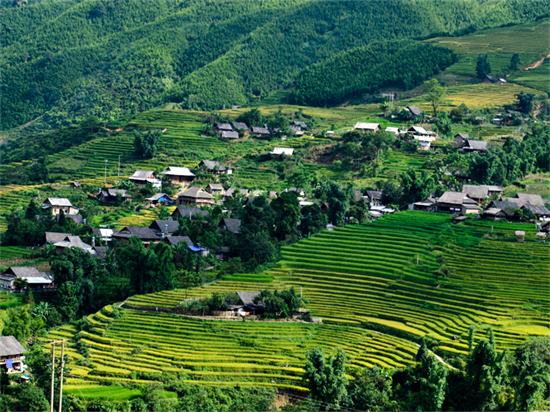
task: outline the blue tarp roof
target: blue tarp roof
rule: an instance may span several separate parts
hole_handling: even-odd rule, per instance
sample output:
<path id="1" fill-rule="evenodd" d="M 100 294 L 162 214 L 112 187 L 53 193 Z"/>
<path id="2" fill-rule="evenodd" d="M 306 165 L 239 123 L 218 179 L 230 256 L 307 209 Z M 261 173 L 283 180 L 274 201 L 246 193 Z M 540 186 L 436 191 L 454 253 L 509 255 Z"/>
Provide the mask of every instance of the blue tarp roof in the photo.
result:
<path id="1" fill-rule="evenodd" d="M 196 246 L 188 246 L 189 249 L 194 252 L 198 252 L 201 251 L 201 248 Z"/>

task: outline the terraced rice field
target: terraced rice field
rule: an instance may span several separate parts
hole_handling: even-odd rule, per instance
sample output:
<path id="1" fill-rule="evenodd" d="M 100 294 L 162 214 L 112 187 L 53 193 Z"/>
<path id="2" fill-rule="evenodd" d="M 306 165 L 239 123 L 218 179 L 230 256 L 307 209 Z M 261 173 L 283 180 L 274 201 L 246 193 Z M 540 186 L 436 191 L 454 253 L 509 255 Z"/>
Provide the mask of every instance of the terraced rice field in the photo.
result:
<path id="1" fill-rule="evenodd" d="M 147 313 L 125 309 L 119 318 L 114 319 L 112 306 L 108 306 L 94 315 L 88 316 L 88 321 L 95 326 L 92 332 L 83 332 L 82 341 L 90 346 L 90 362 L 88 366 L 78 366 L 75 361 L 84 358 L 71 347 L 66 350 L 70 358 L 69 367 L 71 372 L 66 388 L 73 393 L 85 386 L 95 395 L 95 385 L 121 381 L 144 383 L 148 382 L 135 377 L 140 373 L 172 373 L 180 375 L 186 383 L 209 385 L 238 385 L 271 386 L 305 391 L 302 378 L 306 349 L 322 346 L 329 352 L 342 347 L 350 358 L 350 367 L 355 368 L 377 365 L 390 368 L 403 367 L 412 363 L 417 350 L 416 346 L 404 340 L 348 326 L 326 325 L 290 322 L 270 322 L 206 321 L 167 314 Z M 76 331 L 72 326 L 65 326 L 41 339 L 44 343 L 54 338 L 72 339 Z"/>
<path id="2" fill-rule="evenodd" d="M 282 249 L 282 260 L 269 274 L 273 279 L 272 283 L 244 282 L 242 277 L 228 278 L 207 287 L 193 289 L 188 292 L 179 290 L 146 296 L 135 296 L 127 302 L 135 308 L 157 305 L 170 310 L 186 296 L 204 296 L 215 291 L 230 291 L 288 287 L 303 288 L 303 294 L 309 301 L 308 308 L 325 322 L 370 327 L 414 339 L 427 335 L 440 341 L 439 350 L 444 353 L 462 353 L 466 352 L 468 327 L 473 324 L 483 328 L 490 326 L 494 329 L 498 345 L 503 348 L 514 348 L 530 335 L 549 334 L 549 246 L 536 241 L 536 229 L 530 225 L 475 221 L 455 225 L 451 223 L 449 215 L 409 211 L 385 217 L 370 224 L 344 227 L 322 233 Z M 516 243 L 514 231 L 526 230 L 526 243 Z"/>

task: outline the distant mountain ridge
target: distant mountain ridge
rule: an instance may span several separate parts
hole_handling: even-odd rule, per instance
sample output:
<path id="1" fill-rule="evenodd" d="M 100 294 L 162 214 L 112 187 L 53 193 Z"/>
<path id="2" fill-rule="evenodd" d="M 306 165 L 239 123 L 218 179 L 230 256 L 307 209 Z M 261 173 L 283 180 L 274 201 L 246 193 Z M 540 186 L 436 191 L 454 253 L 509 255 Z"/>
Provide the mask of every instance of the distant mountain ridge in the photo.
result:
<path id="1" fill-rule="evenodd" d="M 95 115 L 104 120 L 124 117 L 167 102 L 175 102 L 188 109 L 219 109 L 224 105 L 243 105 L 283 87 L 292 86 L 303 69 L 354 48 L 367 46 L 374 41 L 427 37 L 436 33 L 461 33 L 487 27 L 531 21 L 549 13 L 546 1 L 474 0 L 432 1 L 387 0 L 378 2 L 297 0 L 265 1 L 205 1 L 161 0 L 146 2 L 119 0 L 96 0 L 83 2 L 76 0 L 39 0 L 20 7 L 10 0 L 1 2 L 3 43 L 2 129 L 6 130 L 26 123 L 43 115 L 39 127 L 58 127 Z"/>

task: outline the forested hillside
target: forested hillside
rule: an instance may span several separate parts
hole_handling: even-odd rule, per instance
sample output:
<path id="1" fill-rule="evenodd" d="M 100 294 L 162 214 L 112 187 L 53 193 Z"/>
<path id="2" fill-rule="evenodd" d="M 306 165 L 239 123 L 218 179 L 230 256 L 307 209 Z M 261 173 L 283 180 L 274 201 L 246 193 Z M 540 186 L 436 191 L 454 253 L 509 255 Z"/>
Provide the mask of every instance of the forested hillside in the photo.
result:
<path id="1" fill-rule="evenodd" d="M 56 127 L 95 115 L 103 120 L 120 118 L 169 101 L 183 104 L 182 108 L 219 109 L 224 105 L 243 105 L 293 83 L 304 68 L 331 58 L 344 51 L 379 41 L 408 38 L 426 38 L 440 33 L 461 34 L 483 28 L 530 21 L 548 13 L 546 2 L 460 0 L 439 2 L 391 0 L 380 2 L 343 2 L 300 0 L 268 2 L 232 1 L 228 2 L 164 0 L 145 2 L 117 0 L 109 1 L 46 0 L 25 2 L 1 2 L 3 50 L 1 61 L 4 69 L 2 87 L 3 131 L 39 118 L 38 126 Z"/>
<path id="2" fill-rule="evenodd" d="M 394 42 L 383 42 L 343 52 L 328 60 L 305 69 L 298 78 L 295 91 L 291 95 L 292 100 L 298 104 L 322 106 L 338 104 L 344 100 L 381 89 L 390 86 L 409 89 L 448 67 L 458 59 L 456 53 L 448 49 L 410 41 L 396 41 Z"/>

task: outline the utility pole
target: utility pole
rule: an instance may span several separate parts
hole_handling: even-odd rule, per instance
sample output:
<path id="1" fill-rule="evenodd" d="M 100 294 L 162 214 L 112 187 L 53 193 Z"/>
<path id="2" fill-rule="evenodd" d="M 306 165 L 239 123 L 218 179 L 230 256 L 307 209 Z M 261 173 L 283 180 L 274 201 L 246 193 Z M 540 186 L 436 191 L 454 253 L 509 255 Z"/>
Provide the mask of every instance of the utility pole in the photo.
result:
<path id="1" fill-rule="evenodd" d="M 54 382 L 55 354 L 55 341 L 51 342 L 52 348 L 52 369 L 51 388 L 51 395 L 50 412 L 54 412 Z"/>
<path id="2" fill-rule="evenodd" d="M 62 340 L 61 359 L 61 368 L 60 387 L 60 391 L 59 408 L 59 412 L 63 411 L 62 410 L 62 404 L 63 378 L 64 364 L 65 366 L 64 355 L 64 349 L 65 339 Z"/>
<path id="3" fill-rule="evenodd" d="M 105 159 L 105 171 L 104 180 L 104 184 L 106 184 L 106 170 L 108 161 L 109 160 Z"/>

